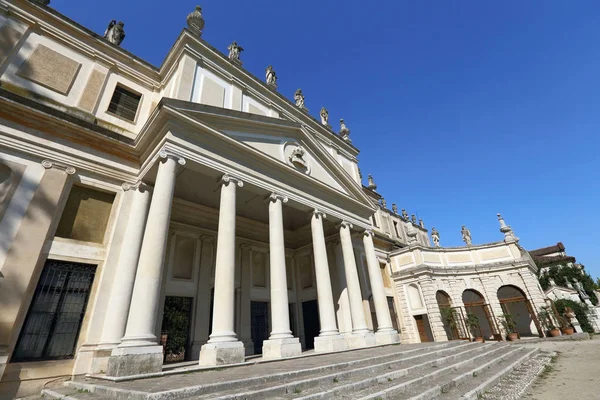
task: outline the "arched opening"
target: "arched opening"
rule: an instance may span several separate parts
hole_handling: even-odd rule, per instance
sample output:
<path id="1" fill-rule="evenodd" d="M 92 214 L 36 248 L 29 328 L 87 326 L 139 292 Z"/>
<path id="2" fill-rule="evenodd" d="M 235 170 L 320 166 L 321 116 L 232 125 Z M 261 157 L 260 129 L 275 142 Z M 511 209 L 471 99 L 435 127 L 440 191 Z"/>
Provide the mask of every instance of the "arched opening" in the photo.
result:
<path id="1" fill-rule="evenodd" d="M 538 336 L 541 329 L 538 322 L 530 302 L 523 291 L 518 287 L 511 285 L 506 285 L 499 288 L 497 293 L 500 304 L 505 315 L 510 315 L 510 317 L 515 323 L 515 329 L 519 336 Z"/>
<path id="2" fill-rule="evenodd" d="M 452 302 L 450 297 L 444 290 L 438 290 L 436 293 L 436 298 L 441 318 L 448 340 L 468 339 L 469 337 L 464 322 L 464 316 L 460 307 L 452 307 Z"/>
<path id="3" fill-rule="evenodd" d="M 486 304 L 484 297 L 477 291 L 473 289 L 467 289 L 461 294 L 465 309 L 467 322 L 469 320 L 469 316 L 472 315 L 471 319 L 477 321 L 477 327 L 472 326 L 468 326 L 471 334 L 475 336 L 479 335 L 487 339 L 496 339 L 501 340 L 493 314 L 489 304 Z"/>

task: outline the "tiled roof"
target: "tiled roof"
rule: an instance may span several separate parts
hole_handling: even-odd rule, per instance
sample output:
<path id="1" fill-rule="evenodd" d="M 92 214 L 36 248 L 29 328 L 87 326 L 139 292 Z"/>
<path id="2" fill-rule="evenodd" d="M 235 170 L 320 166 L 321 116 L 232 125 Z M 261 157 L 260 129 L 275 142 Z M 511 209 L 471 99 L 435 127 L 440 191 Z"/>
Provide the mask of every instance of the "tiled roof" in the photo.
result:
<path id="1" fill-rule="evenodd" d="M 559 242 L 555 245 L 551 246 L 533 250 L 529 253 L 533 256 L 541 256 L 558 252 L 563 252 L 565 251 L 565 247 L 562 242 Z"/>

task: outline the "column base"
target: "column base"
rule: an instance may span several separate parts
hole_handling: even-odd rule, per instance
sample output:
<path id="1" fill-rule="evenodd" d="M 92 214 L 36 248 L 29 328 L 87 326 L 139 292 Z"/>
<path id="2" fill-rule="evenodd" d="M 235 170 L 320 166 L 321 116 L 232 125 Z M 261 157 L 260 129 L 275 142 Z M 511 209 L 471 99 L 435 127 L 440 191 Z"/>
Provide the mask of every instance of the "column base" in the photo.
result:
<path id="1" fill-rule="evenodd" d="M 91 365 L 91 369 L 89 372 L 94 374 L 103 373 L 107 372 L 108 366 L 108 362 L 112 354 L 112 349 L 101 348 L 97 348 L 93 353 L 93 357 Z"/>
<path id="2" fill-rule="evenodd" d="M 376 341 L 375 334 L 369 331 L 370 332 L 358 333 L 353 333 L 346 336 L 346 341 L 349 349 L 363 348 L 370 346 L 374 346 L 377 344 Z"/>
<path id="3" fill-rule="evenodd" d="M 240 341 L 233 341 L 229 342 L 225 342 L 207 343 L 203 345 L 200 352 L 199 361 L 199 366 L 210 366 L 230 364 L 243 363 L 245 360 L 245 353 L 244 344 Z"/>
<path id="4" fill-rule="evenodd" d="M 400 343 L 400 337 L 396 330 L 389 330 L 391 331 L 377 332 L 375 334 L 376 344 L 379 345 L 383 345 Z"/>
<path id="5" fill-rule="evenodd" d="M 247 356 L 254 355 L 254 343 L 252 339 L 248 339 L 250 340 L 242 340 L 243 343 L 245 348 L 245 355 Z"/>
<path id="6" fill-rule="evenodd" d="M 128 376 L 153 373 L 162 371 L 163 359 L 163 347 L 159 345 L 150 345 L 146 346 L 126 347 L 118 347 L 114 349 L 108 361 L 106 373 L 107 376 L 118 377 Z"/>
<path id="7" fill-rule="evenodd" d="M 338 334 L 338 335 L 323 336 L 319 336 L 314 338 L 314 348 L 315 352 L 319 353 L 326 352 L 331 352 L 347 350 L 348 346 L 346 339 L 342 336 Z"/>
<path id="8" fill-rule="evenodd" d="M 301 355 L 302 351 L 300 342 L 298 338 L 292 337 L 293 338 L 277 339 L 273 339 L 265 340 L 262 347 L 263 353 L 262 359 L 278 359 L 292 357 Z"/>

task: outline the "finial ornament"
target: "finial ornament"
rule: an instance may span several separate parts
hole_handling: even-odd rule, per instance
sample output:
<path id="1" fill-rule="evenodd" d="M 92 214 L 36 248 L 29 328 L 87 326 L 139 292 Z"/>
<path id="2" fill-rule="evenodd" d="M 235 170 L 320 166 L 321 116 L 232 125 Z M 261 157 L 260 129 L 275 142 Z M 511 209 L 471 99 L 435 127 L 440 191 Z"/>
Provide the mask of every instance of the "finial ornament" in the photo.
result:
<path id="1" fill-rule="evenodd" d="M 462 236 L 462 240 L 466 243 L 467 246 L 472 246 L 472 240 L 470 231 L 466 226 L 462 226 L 461 232 Z"/>
<path id="2" fill-rule="evenodd" d="M 329 117 L 329 115 L 328 110 L 324 107 L 322 107 L 322 109 L 320 111 L 321 124 L 324 126 L 329 127 L 328 121 Z"/>
<path id="3" fill-rule="evenodd" d="M 228 46 L 228 57 L 231 62 L 241 67 L 242 63 L 240 59 L 241 52 L 245 50 L 242 47 L 238 45 L 236 41 L 233 42 L 233 43 Z"/>
<path id="4" fill-rule="evenodd" d="M 202 35 L 205 24 L 205 21 L 202 14 L 202 9 L 200 6 L 196 6 L 195 10 L 187 16 L 186 22 L 189 30 L 201 37 Z"/>
<path id="5" fill-rule="evenodd" d="M 514 232 L 511 227 L 506 224 L 503 218 L 499 212 L 497 215 L 500 226 L 500 231 L 504 234 L 505 238 L 504 241 L 507 242 L 513 241 L 517 241 L 519 240 L 514 234 Z"/>
<path id="6" fill-rule="evenodd" d="M 303 109 L 305 108 L 305 97 L 302 92 L 302 89 L 298 88 L 294 94 L 294 97 L 295 103 L 298 108 Z"/>
<path id="7" fill-rule="evenodd" d="M 375 184 L 373 176 L 370 173 L 368 176 L 368 189 L 375 191 L 376 191 L 377 187 L 377 185 Z"/>
<path id="8" fill-rule="evenodd" d="M 440 247 L 440 235 L 436 228 L 434 227 L 432 227 L 431 234 L 432 239 L 434 243 L 434 247 Z"/>
<path id="9" fill-rule="evenodd" d="M 351 142 L 350 137 L 349 139 L 350 131 L 347 127 L 344 121 L 344 119 L 340 119 L 340 133 L 339 133 L 343 140 L 348 141 L 346 142 Z"/>
<path id="10" fill-rule="evenodd" d="M 108 40 L 111 43 L 120 46 L 125 37 L 124 24 L 122 21 L 117 22 L 116 20 L 111 20 L 104 34 L 104 38 Z"/>
<path id="11" fill-rule="evenodd" d="M 266 82 L 267 84 L 275 89 L 277 88 L 277 76 L 274 69 L 273 69 L 272 65 L 269 65 L 266 69 Z"/>

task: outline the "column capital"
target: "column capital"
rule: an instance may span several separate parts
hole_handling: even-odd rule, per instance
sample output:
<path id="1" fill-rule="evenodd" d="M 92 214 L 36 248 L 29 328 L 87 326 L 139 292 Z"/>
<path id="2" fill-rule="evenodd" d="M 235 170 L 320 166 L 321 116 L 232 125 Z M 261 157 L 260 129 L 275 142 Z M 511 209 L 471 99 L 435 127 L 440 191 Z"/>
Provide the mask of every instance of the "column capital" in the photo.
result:
<path id="1" fill-rule="evenodd" d="M 238 186 L 239 187 L 243 187 L 243 182 L 241 179 L 233 177 L 226 173 L 217 181 L 220 183 L 224 185 L 228 185 L 229 183 L 233 183 L 233 184 Z"/>
<path id="2" fill-rule="evenodd" d="M 125 182 L 121 184 L 121 187 L 124 192 L 131 190 L 135 191 L 137 190 L 144 191 L 149 190 L 149 187 L 144 183 L 140 180 L 137 181 L 132 183 L 130 182 Z"/>
<path id="3" fill-rule="evenodd" d="M 289 199 L 288 198 L 287 196 L 281 195 L 276 193 L 272 193 L 268 196 L 267 196 L 266 200 L 271 201 L 280 201 L 283 203 L 287 203 Z"/>
<path id="4" fill-rule="evenodd" d="M 320 216 L 322 219 L 326 219 L 327 215 L 323 211 L 316 209 L 312 211 L 313 216 L 318 217 Z"/>
<path id="5" fill-rule="evenodd" d="M 162 160 L 171 159 L 175 160 L 178 164 L 182 165 L 182 166 L 186 164 L 186 160 L 181 156 L 174 153 L 170 151 L 163 149 L 158 154 L 158 158 L 160 162 L 161 158 Z"/>
<path id="6" fill-rule="evenodd" d="M 364 236 L 374 237 L 374 233 L 372 229 L 366 229 L 363 233 Z"/>
<path id="7" fill-rule="evenodd" d="M 339 225 L 340 228 L 348 228 L 350 231 L 353 227 L 353 224 L 347 221 L 342 221 Z"/>
<path id="8" fill-rule="evenodd" d="M 44 159 L 41 163 L 42 166 L 46 169 L 50 169 L 54 168 L 65 171 L 68 175 L 72 175 L 76 173 L 76 169 L 74 167 L 70 166 L 60 163 L 46 159 Z"/>

